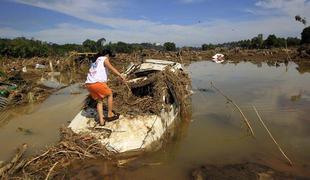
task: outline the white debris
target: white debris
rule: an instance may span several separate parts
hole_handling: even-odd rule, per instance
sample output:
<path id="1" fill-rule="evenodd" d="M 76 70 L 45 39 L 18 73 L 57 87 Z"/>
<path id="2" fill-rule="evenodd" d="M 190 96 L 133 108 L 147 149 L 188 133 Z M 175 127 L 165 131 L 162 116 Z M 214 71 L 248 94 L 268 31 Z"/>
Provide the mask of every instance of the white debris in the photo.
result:
<path id="1" fill-rule="evenodd" d="M 217 55 L 216 53 L 213 57 L 212 55 L 212 60 L 216 63 L 220 63 L 224 62 L 224 55 L 222 54 L 217 53 Z"/>
<path id="2" fill-rule="evenodd" d="M 46 66 L 41 64 L 36 64 L 35 67 L 37 69 L 42 69 L 46 68 Z"/>

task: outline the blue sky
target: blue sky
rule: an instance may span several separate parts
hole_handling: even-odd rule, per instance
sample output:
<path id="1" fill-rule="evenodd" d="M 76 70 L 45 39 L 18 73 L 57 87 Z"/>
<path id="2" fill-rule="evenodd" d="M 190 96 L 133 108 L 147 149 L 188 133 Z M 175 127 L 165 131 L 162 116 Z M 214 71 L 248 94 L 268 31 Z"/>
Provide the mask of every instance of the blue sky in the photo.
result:
<path id="1" fill-rule="evenodd" d="M 262 32 L 266 36 L 269 34 L 275 34 L 282 37 L 293 36 L 298 38 L 304 26 L 294 20 L 294 16 L 298 14 L 309 19 L 310 17 L 310 0 L 189 0 L 75 0 L 0 0 L 0 37 L 4 37 L 11 38 L 21 36 L 38 39 L 50 42 L 62 43 L 80 43 L 87 39 L 91 39 L 95 40 L 104 37 L 109 41 L 140 42 L 157 42 L 162 43 L 168 41 L 176 42 L 178 46 L 199 46 L 203 43 L 218 43 L 251 38 Z"/>

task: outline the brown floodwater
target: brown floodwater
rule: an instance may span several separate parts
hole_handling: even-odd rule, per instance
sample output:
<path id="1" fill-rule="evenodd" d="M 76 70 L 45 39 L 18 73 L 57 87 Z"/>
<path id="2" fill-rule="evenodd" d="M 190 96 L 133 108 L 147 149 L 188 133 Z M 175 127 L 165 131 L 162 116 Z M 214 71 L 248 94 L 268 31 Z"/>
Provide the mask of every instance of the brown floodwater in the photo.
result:
<path id="1" fill-rule="evenodd" d="M 44 147 L 54 144 L 59 140 L 59 128 L 63 125 L 67 126 L 69 121 L 73 119 L 77 112 L 79 112 L 82 106 L 84 98 L 86 97 L 86 91 L 80 88 L 79 84 L 75 84 L 60 90 L 53 94 L 41 104 L 32 104 L 21 107 L 17 107 L 8 111 L 2 112 L 0 114 L 0 161 L 9 160 L 15 152 L 16 148 L 26 142 L 29 146 L 26 155 L 30 155 L 37 152 Z M 80 91 L 80 95 L 76 93 Z"/>
<path id="2" fill-rule="evenodd" d="M 194 93 L 192 97 L 192 113 L 191 121 L 181 124 L 175 135 L 168 144 L 159 151 L 144 155 L 123 168 L 116 168 L 113 164 L 101 160 L 81 161 L 74 164 L 71 169 L 72 176 L 82 178 L 99 179 L 103 177 L 134 179 L 188 179 L 190 170 L 205 164 L 221 165 L 248 162 L 254 162 L 266 165 L 278 170 L 298 175 L 310 177 L 310 121 L 308 113 L 310 112 L 310 73 L 299 74 L 296 64 L 290 63 L 286 67 L 283 63 L 278 67 L 268 65 L 264 63 L 258 65 L 244 62 L 237 64 L 217 64 L 207 61 L 191 63 L 188 69 L 191 77 Z M 67 125 L 67 121 L 72 119 L 81 106 L 85 94 L 71 95 L 67 88 L 67 93 L 58 92 L 47 99 L 43 104 L 25 107 L 12 110 L 10 115 L 5 122 L 0 124 L 0 160 L 6 160 L 13 152 L 17 145 L 25 142 L 30 144 L 30 153 L 48 145 L 55 143 L 59 138 L 58 129 L 63 124 Z M 248 135 L 239 112 L 222 96 L 211 87 L 210 81 L 238 104 L 252 125 L 255 135 L 255 139 Z M 259 122 L 252 105 L 256 106 L 262 118 L 276 139 L 293 163 L 293 168 L 288 165 Z M 21 131 L 19 127 L 31 130 L 31 132 L 23 130 Z"/>

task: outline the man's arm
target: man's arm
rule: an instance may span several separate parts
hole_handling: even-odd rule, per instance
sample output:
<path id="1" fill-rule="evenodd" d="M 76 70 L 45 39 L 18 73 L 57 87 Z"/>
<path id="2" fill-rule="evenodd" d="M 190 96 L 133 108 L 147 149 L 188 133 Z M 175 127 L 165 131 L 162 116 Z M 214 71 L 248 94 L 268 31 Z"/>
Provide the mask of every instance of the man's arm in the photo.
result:
<path id="1" fill-rule="evenodd" d="M 104 66 L 111 70 L 112 72 L 118 76 L 124 81 L 125 81 L 125 79 L 119 72 L 115 67 L 114 69 L 114 66 L 110 63 L 108 57 L 104 62 Z"/>

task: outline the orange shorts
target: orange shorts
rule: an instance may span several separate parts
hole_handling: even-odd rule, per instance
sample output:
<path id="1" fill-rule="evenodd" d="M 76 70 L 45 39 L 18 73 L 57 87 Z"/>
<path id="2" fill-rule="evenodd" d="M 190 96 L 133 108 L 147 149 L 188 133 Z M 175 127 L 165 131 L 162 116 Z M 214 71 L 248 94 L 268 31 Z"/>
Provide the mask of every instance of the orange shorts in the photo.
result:
<path id="1" fill-rule="evenodd" d="M 107 96 L 112 94 L 112 90 L 108 87 L 106 83 L 100 82 L 96 82 L 98 83 L 92 83 L 86 84 L 87 89 L 89 92 L 91 96 L 94 100 L 98 100 L 102 99 Z"/>

